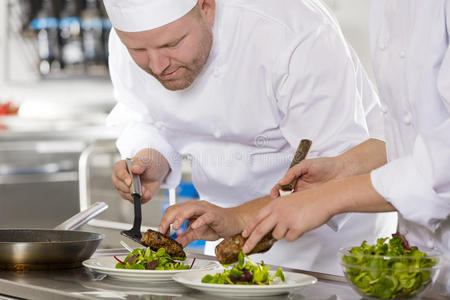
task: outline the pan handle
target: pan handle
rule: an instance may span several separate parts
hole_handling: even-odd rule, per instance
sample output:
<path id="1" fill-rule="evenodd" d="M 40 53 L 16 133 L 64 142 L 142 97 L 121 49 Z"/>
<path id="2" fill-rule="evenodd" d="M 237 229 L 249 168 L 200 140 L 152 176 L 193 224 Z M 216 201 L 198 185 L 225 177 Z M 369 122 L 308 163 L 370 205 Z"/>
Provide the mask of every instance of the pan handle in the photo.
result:
<path id="1" fill-rule="evenodd" d="M 80 212 L 70 218 L 54 228 L 54 229 L 59 230 L 72 230 L 76 229 L 85 224 L 90 220 L 94 218 L 106 210 L 109 206 L 104 202 L 96 202 L 87 208 L 87 209 Z"/>

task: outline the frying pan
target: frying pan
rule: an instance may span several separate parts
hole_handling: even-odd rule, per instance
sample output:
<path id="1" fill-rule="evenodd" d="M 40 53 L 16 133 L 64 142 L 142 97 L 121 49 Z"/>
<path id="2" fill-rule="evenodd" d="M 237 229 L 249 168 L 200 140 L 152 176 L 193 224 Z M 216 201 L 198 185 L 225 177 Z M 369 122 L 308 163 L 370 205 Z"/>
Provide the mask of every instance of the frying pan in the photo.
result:
<path id="1" fill-rule="evenodd" d="M 70 230 L 79 227 L 98 215 L 109 207 L 103 202 L 97 202 L 85 210 L 75 215 L 63 223 L 52 229 L 0 229 L 0 269 L 7 270 L 29 270 L 52 269 L 60 269 L 80 267 L 83 261 L 89 258 L 94 252 L 103 238 L 103 234 L 81 231 Z"/>

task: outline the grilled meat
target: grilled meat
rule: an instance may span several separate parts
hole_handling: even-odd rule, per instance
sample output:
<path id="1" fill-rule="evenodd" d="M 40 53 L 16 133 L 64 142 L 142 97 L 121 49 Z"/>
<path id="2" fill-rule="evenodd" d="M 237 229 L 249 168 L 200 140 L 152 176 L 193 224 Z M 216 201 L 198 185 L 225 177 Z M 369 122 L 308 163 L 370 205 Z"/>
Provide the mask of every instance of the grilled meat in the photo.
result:
<path id="1" fill-rule="evenodd" d="M 149 229 L 144 233 L 142 237 L 141 242 L 152 249 L 152 250 L 156 251 L 160 248 L 165 248 L 166 252 L 173 257 L 185 258 L 186 255 L 181 244 L 157 231 Z"/>
<path id="2" fill-rule="evenodd" d="M 238 259 L 238 255 L 242 248 L 246 240 L 241 234 L 237 234 L 232 236 L 225 238 L 221 243 L 216 246 L 215 251 L 216 256 L 219 262 L 223 264 L 230 264 L 236 262 Z M 272 246 L 276 240 L 272 236 L 272 232 L 267 233 L 249 254 L 262 253 L 268 251 Z"/>

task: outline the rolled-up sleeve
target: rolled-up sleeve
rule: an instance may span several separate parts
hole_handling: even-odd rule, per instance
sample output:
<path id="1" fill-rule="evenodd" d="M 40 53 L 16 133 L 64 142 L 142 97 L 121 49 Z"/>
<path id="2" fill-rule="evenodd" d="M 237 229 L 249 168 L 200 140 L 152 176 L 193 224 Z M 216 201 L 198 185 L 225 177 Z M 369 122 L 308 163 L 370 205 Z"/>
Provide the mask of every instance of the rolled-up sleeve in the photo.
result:
<path id="1" fill-rule="evenodd" d="M 434 231 L 446 220 L 450 217 L 450 47 L 444 58 L 438 74 L 437 86 L 442 104 L 443 114 L 448 117 L 437 126 L 431 130 L 419 133 L 415 140 L 412 154 L 392 161 L 380 168 L 372 171 L 371 178 L 374 188 L 402 214 L 403 218 L 426 227 Z"/>
<path id="2" fill-rule="evenodd" d="M 390 162 L 390 163 L 371 172 L 371 180 L 373 185 L 377 192 L 393 205 L 402 215 L 406 219 L 426 227 L 434 231 L 438 228 L 440 224 L 450 216 L 450 178 L 449 174 L 450 166 L 450 119 L 432 133 L 418 136 L 415 142 L 413 154 Z"/>
<path id="3" fill-rule="evenodd" d="M 170 188 L 178 185 L 181 178 L 181 156 L 172 146 L 160 133 L 146 107 L 146 99 L 141 98 L 146 94 L 142 86 L 142 82 L 139 72 L 141 72 L 128 55 L 128 53 L 113 30 L 110 35 L 109 46 L 109 62 L 111 79 L 114 87 L 114 96 L 118 103 L 111 112 L 107 119 L 107 125 L 117 127 L 121 132 L 116 144 L 122 158 L 132 157 L 142 149 L 151 148 L 161 153 L 170 165 L 171 170 L 162 185 L 163 188 Z"/>

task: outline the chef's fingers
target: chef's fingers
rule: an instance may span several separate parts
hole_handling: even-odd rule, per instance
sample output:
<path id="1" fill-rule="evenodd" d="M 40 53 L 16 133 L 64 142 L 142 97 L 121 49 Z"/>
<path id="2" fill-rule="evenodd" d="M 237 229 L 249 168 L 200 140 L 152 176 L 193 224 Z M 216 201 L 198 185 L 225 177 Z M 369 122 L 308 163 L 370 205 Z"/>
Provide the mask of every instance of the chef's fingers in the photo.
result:
<path id="1" fill-rule="evenodd" d="M 133 202 L 132 198 L 129 192 L 128 193 L 124 193 L 120 191 L 118 191 L 118 193 L 122 199 L 132 202 Z"/>
<path id="2" fill-rule="evenodd" d="M 160 222 L 159 229 L 161 233 L 167 232 L 170 225 L 173 224 L 173 229 L 175 230 L 179 229 L 185 220 L 203 214 L 205 210 L 200 202 L 202 201 L 189 201 L 185 203 L 173 205 L 168 207 L 162 218 Z"/>
<path id="3" fill-rule="evenodd" d="M 152 199 L 154 195 L 156 195 L 159 191 L 160 187 L 160 183 L 158 182 L 150 182 L 144 183 L 142 180 L 141 182 L 141 192 L 142 194 L 141 201 L 143 204 L 146 203 Z"/>
<path id="4" fill-rule="evenodd" d="M 269 204 L 257 211 L 256 213 L 250 220 L 247 224 L 246 227 L 242 233 L 243 237 L 245 238 L 249 236 L 253 231 L 257 225 L 271 214 L 271 205 Z"/>
<path id="5" fill-rule="evenodd" d="M 111 178 L 113 184 L 115 188 L 118 192 L 127 193 L 131 192 L 130 191 L 130 188 L 124 181 L 119 178 L 114 174 L 113 174 Z"/>
<path id="6" fill-rule="evenodd" d="M 274 198 L 278 197 L 281 186 L 289 184 L 296 178 L 300 177 L 308 171 L 306 163 L 305 164 L 303 161 L 288 170 L 284 176 L 279 181 L 271 190 L 270 195 Z"/>
<path id="7" fill-rule="evenodd" d="M 142 198 L 141 200 L 142 204 L 146 203 L 152 199 L 152 193 L 150 191 L 143 188 L 142 191 Z"/>
<path id="8" fill-rule="evenodd" d="M 217 217 L 215 214 L 209 212 L 204 214 L 199 217 L 191 224 L 191 228 L 195 230 L 205 225 L 214 225 L 212 224 L 216 221 Z M 210 227 L 215 227 L 213 226 L 212 226 Z"/>
<path id="9" fill-rule="evenodd" d="M 274 228 L 277 224 L 277 220 L 275 216 L 271 215 L 268 217 L 255 227 L 246 241 L 242 249 L 245 254 L 249 253 L 264 236 Z"/>
<path id="10" fill-rule="evenodd" d="M 191 242 L 195 240 L 193 231 L 187 231 L 177 237 L 176 241 L 180 243 L 181 244 L 183 248 L 190 244 Z"/>
<path id="11" fill-rule="evenodd" d="M 131 168 L 133 173 L 136 174 L 142 174 L 150 165 L 148 161 L 149 160 L 144 159 L 141 157 L 134 157 L 133 160 L 132 168 Z"/>
<path id="12" fill-rule="evenodd" d="M 289 242 L 292 242 L 296 240 L 302 236 L 304 232 L 303 231 L 295 230 L 288 230 L 288 231 L 285 236 L 285 240 Z"/>
<path id="13" fill-rule="evenodd" d="M 281 187 L 282 186 L 277 183 L 271 190 L 270 192 L 270 196 L 273 198 L 277 198 L 280 194 L 279 195 L 279 191 Z"/>
<path id="14" fill-rule="evenodd" d="M 288 231 L 288 227 L 285 226 L 284 223 L 280 222 L 281 223 L 278 223 L 272 233 L 272 237 L 277 240 L 279 240 L 285 237 Z"/>
<path id="15" fill-rule="evenodd" d="M 207 236 L 203 236 L 199 235 L 199 232 L 205 232 L 208 230 L 205 225 L 205 228 L 202 228 L 198 231 L 189 228 L 183 233 L 178 236 L 176 240 L 178 242 L 184 247 L 185 247 L 195 240 L 204 239 L 202 240 L 207 240 L 208 238 Z"/>
<path id="16" fill-rule="evenodd" d="M 122 181 L 128 186 L 132 185 L 131 184 L 131 177 L 127 170 L 125 161 L 124 160 L 118 161 L 120 162 L 115 163 L 114 167 L 113 176 L 115 176 L 118 180 Z"/>
<path id="17" fill-rule="evenodd" d="M 200 227 L 196 230 L 191 229 L 193 228 L 188 227 L 188 229 L 183 233 L 178 236 L 177 241 L 185 247 L 193 241 L 196 240 L 201 240 L 214 241 L 218 239 L 219 237 L 209 226 L 205 225 L 201 227 Z"/>

